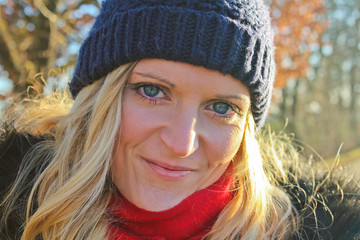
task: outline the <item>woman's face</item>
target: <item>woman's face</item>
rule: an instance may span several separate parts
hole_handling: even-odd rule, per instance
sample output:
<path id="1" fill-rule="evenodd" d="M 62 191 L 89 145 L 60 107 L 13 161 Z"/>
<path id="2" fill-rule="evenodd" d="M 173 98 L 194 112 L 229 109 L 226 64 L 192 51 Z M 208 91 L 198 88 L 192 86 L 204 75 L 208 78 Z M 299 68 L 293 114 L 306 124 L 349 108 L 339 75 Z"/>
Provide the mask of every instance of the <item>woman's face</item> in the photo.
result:
<path id="1" fill-rule="evenodd" d="M 115 159 L 111 170 L 113 180 L 118 189 L 129 201 L 142 208 L 152 211 L 159 211 L 168 209 L 178 204 L 193 193 L 209 186 L 220 178 L 237 152 L 241 143 L 247 113 L 250 107 L 249 92 L 247 87 L 230 75 L 224 75 L 219 72 L 188 64 L 158 59 L 147 59 L 139 62 L 135 67 L 131 75 L 129 85 L 124 91 L 122 109 L 122 119 Z"/>

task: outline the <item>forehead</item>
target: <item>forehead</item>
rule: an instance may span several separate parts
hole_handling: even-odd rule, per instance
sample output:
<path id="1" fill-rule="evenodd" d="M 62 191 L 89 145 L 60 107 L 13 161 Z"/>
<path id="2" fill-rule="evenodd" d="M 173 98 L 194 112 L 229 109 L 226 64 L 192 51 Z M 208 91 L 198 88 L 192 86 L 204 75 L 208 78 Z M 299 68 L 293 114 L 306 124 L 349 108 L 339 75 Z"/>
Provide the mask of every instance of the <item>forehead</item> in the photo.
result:
<path id="1" fill-rule="evenodd" d="M 240 80 L 236 79 L 229 74 L 225 75 L 215 70 L 210 70 L 200 66 L 195 66 L 187 63 L 158 59 L 145 59 L 138 62 L 133 71 L 132 77 L 137 77 L 151 79 L 158 81 L 163 82 L 171 87 L 178 88 L 184 87 L 192 90 L 196 89 L 202 93 L 207 93 L 223 94 L 237 96 L 242 96 L 251 97 L 248 89 Z"/>

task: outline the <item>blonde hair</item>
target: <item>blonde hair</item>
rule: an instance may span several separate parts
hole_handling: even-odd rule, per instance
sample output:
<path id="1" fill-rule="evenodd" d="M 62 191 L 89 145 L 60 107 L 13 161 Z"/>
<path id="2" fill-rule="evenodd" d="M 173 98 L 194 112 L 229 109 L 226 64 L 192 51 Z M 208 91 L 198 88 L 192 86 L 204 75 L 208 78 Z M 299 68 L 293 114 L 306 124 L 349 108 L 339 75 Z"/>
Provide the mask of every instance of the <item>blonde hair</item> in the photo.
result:
<path id="1" fill-rule="evenodd" d="M 235 169 L 234 174 L 236 182 L 236 193 L 232 200 L 220 215 L 208 236 L 211 239 L 228 239 L 232 240 L 239 239 L 287 239 L 290 234 L 296 230 L 296 222 L 295 218 L 292 214 L 292 205 L 287 194 L 275 185 L 277 180 L 283 181 L 287 181 L 287 177 L 275 152 L 272 152 L 272 156 L 266 154 L 267 160 L 267 164 L 263 167 L 263 158 L 262 153 L 267 151 L 260 151 L 259 144 L 255 134 L 255 123 L 251 114 L 248 113 L 243 139 L 238 153 L 235 160 Z M 265 149 L 273 149 L 273 144 L 268 142 L 261 146 Z"/>
<path id="2" fill-rule="evenodd" d="M 26 157 L 31 166 L 23 168 L 14 185 L 2 204 L 7 207 L 1 221 L 5 222 L 15 204 L 18 189 L 22 187 L 22 181 L 39 162 L 39 158 L 44 159 L 32 188 L 27 204 L 26 223 L 22 237 L 23 240 L 31 240 L 40 235 L 45 239 L 105 239 L 107 235 L 107 228 L 110 220 L 106 210 L 111 197 L 115 191 L 109 175 L 117 133 L 121 125 L 121 106 L 122 94 L 130 75 L 136 63 L 131 63 L 122 66 L 110 73 L 105 77 L 84 88 L 76 98 L 70 112 L 63 114 L 66 110 L 57 115 L 39 114 L 40 119 L 32 119 L 33 113 L 26 114 L 17 121 L 19 129 L 36 133 L 45 133 L 52 134 L 52 138 L 37 145 L 32 150 Z M 280 163 L 277 158 L 272 156 L 265 160 L 269 162 L 264 171 L 262 156 L 255 135 L 255 125 L 252 117 L 249 113 L 241 146 L 234 162 L 236 194 L 228 205 L 219 216 L 211 231 L 203 238 L 210 239 L 284 239 L 295 226 L 289 198 L 284 192 L 276 186 L 277 179 L 285 180 L 286 176 Z M 72 105 L 66 99 L 64 106 Z M 274 149 L 269 144 L 268 149 Z M 33 211 L 35 205 L 39 207 Z"/>

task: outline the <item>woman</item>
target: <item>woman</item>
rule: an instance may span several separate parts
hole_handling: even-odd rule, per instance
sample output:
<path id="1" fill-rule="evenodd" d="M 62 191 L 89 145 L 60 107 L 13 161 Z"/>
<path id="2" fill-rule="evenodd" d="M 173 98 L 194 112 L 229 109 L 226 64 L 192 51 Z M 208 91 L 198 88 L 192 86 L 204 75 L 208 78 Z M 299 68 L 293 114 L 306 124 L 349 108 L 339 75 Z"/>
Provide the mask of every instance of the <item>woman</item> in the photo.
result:
<path id="1" fill-rule="evenodd" d="M 267 9 L 260 0 L 234 1 L 133 1 L 106 0 L 87 39 L 82 46 L 70 88 L 74 101 L 70 111 L 64 115 L 54 106 L 51 115 L 41 110 L 36 114 L 32 111 L 17 120 L 13 132 L 5 130 L 1 147 L 1 162 L 12 166 L 3 166 L 4 179 L 16 179 L 7 195 L 3 198 L 1 227 L 3 236 L 13 239 L 86 239 L 255 239 L 354 238 L 359 236 L 359 197 L 347 194 L 359 192 L 358 188 L 351 189 L 337 178 L 331 183 L 332 175 L 322 175 L 313 179 L 298 178 L 301 171 L 289 170 L 298 155 L 280 151 L 280 146 L 275 144 L 261 152 L 255 136 L 264 123 L 270 101 L 275 69 L 271 26 Z M 261 140 L 262 146 L 269 145 Z"/>

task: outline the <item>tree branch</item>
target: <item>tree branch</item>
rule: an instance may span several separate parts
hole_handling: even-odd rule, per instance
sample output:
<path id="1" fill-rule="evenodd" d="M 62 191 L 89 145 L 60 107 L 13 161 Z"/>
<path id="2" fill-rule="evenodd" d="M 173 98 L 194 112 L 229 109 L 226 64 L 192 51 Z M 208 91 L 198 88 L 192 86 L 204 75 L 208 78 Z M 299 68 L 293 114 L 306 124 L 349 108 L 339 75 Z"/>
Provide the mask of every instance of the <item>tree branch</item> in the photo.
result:
<path id="1" fill-rule="evenodd" d="M 12 37 L 12 34 L 7 23 L 4 19 L 5 19 L 3 15 L 2 11 L 0 11 L 0 34 L 2 37 L 8 50 L 11 62 L 12 62 L 16 70 L 20 73 L 21 73 L 23 68 L 24 68 L 24 64 L 22 60 L 20 59 L 23 59 L 21 53 L 18 49 L 16 45 L 16 43 Z"/>
<path id="2" fill-rule="evenodd" d="M 39 9 L 39 10 L 45 18 L 46 17 L 52 23 L 56 25 L 60 19 L 56 14 L 49 10 L 43 2 L 42 0 L 34 0 L 34 3 L 35 7 Z M 70 35 L 73 31 L 73 30 L 65 21 L 65 24 L 63 28 L 62 29 L 66 34 Z"/>

